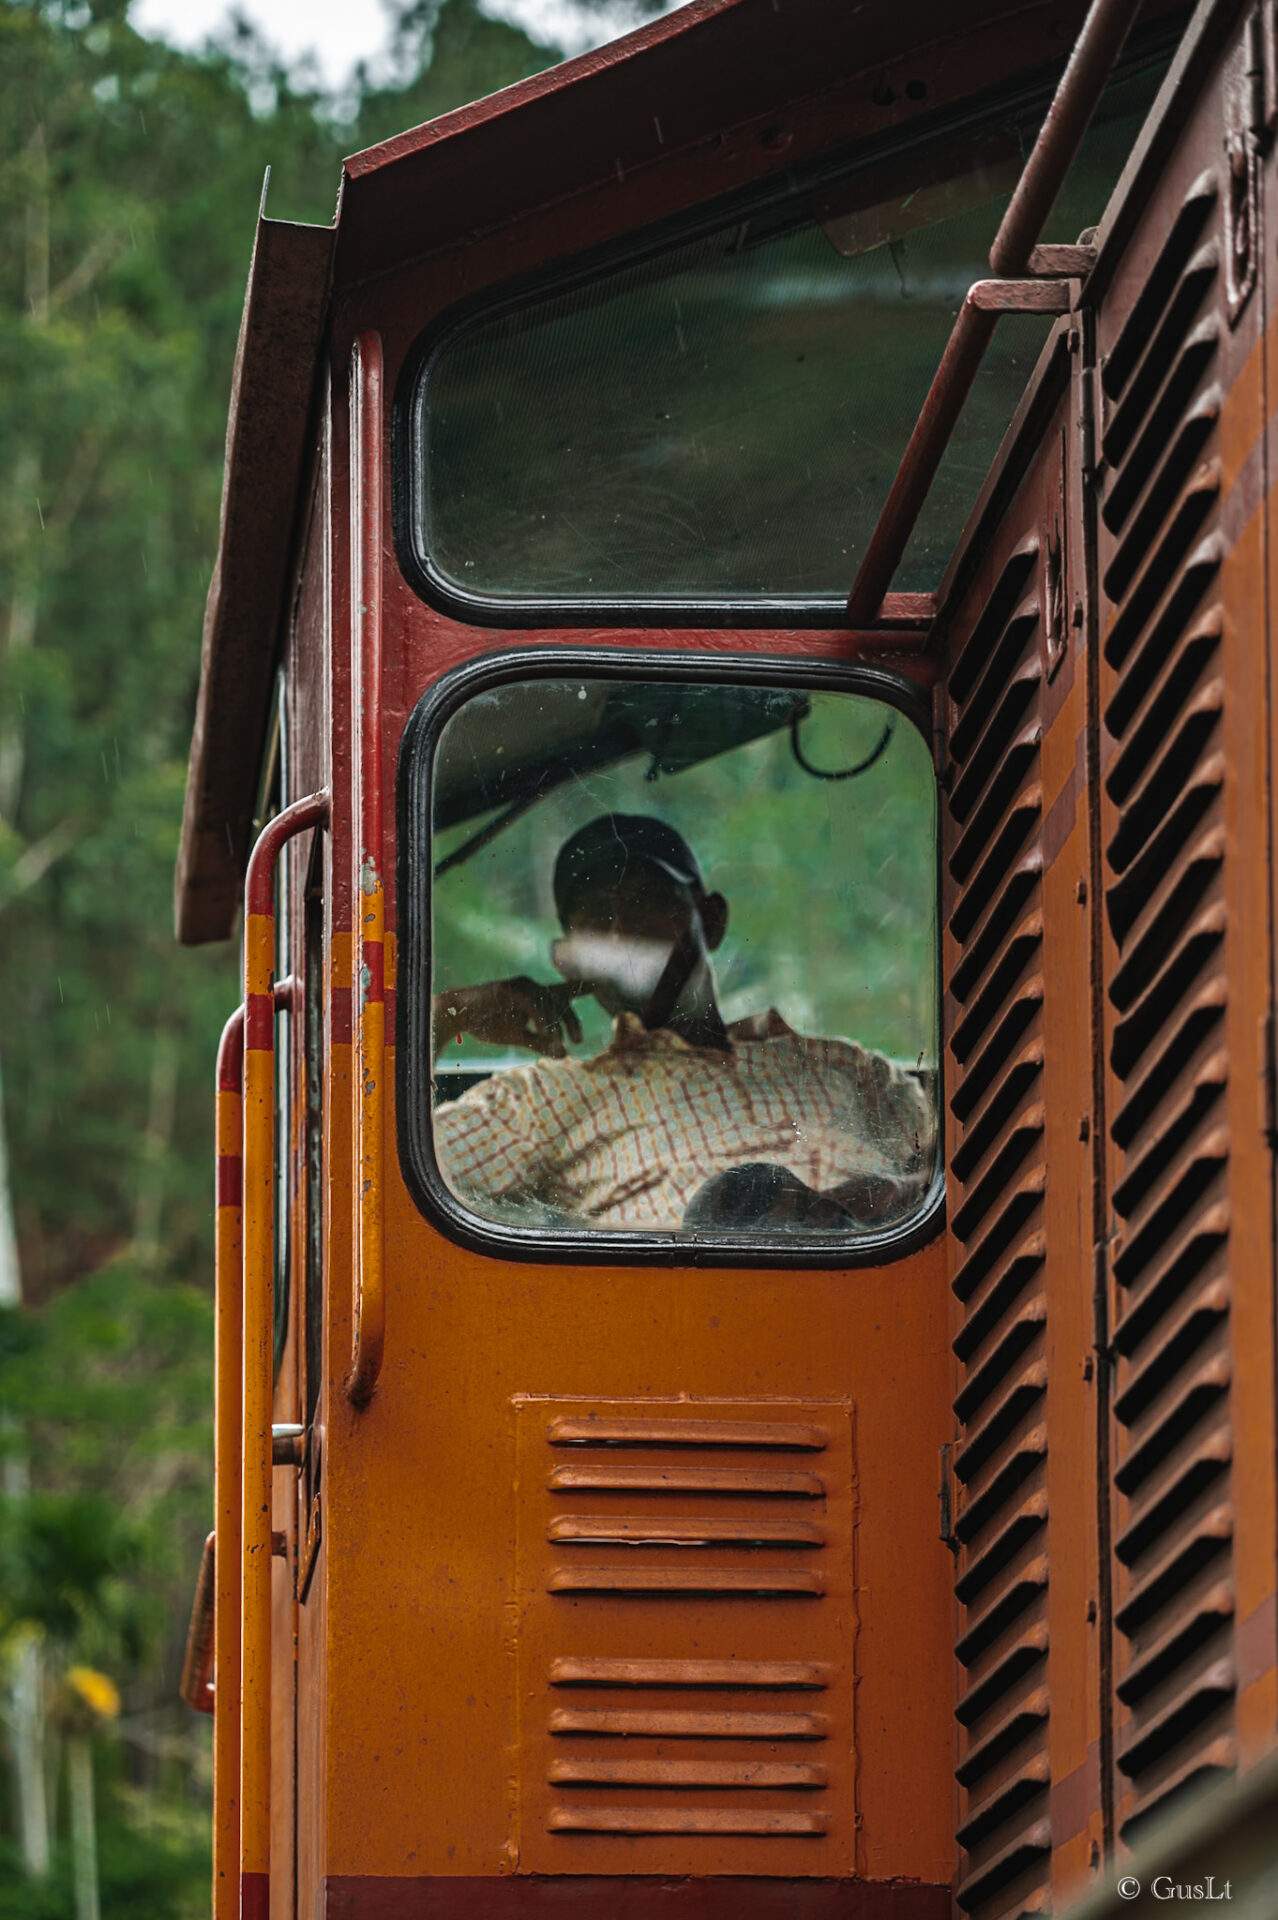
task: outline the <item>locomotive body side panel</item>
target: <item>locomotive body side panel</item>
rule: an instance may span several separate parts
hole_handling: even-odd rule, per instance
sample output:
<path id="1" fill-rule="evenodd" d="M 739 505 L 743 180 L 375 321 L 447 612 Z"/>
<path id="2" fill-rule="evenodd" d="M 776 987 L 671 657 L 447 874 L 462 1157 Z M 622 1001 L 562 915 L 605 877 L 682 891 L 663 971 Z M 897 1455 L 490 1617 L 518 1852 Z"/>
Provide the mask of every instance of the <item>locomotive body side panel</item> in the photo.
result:
<path id="1" fill-rule="evenodd" d="M 1100 1648 L 1095 1511 L 1079 1489 L 1095 1483 L 1097 1442 L 1092 1315 L 1091 1139 L 1093 1122 L 1086 645 L 1080 613 L 1085 577 L 1077 448 L 1077 321 L 1062 321 L 1039 366 L 1028 467 L 993 529 L 980 527 L 979 560 L 947 623 L 944 891 L 952 1271 L 961 1377 L 955 1442 L 960 1752 L 960 1907 L 984 1920 L 1072 1890 L 1085 1879 L 1100 1820 Z"/>
<path id="2" fill-rule="evenodd" d="M 1100 302 L 1097 320 L 1098 543 L 1109 1219 L 1110 1331 L 1113 1377 L 1114 1790 L 1118 1839 L 1127 1846 L 1181 1792 L 1244 1765 L 1272 1743 L 1274 1539 L 1271 1152 L 1260 1063 L 1271 998 L 1272 952 L 1268 872 L 1264 459 L 1265 420 L 1257 105 L 1261 84 L 1249 20 L 1236 15 L 1223 52 L 1200 69 L 1176 123 L 1177 138 Z"/>

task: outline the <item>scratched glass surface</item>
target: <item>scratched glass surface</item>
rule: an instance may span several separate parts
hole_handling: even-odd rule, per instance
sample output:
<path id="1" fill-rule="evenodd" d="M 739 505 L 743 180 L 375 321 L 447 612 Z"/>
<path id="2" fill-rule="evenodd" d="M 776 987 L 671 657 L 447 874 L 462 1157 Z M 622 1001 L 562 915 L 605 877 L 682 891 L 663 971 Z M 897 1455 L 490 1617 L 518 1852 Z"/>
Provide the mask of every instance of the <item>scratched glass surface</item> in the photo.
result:
<path id="1" fill-rule="evenodd" d="M 936 1171 L 937 972 L 935 783 L 927 744 L 909 719 L 874 698 L 794 688 L 564 678 L 523 682 L 474 697 L 444 727 L 434 766 L 432 970 L 436 1158 L 447 1185 L 481 1218 L 530 1227 L 850 1239 L 898 1227 L 925 1204 Z"/>
<path id="2" fill-rule="evenodd" d="M 596 278 L 468 321 L 439 348 L 418 388 L 413 466 L 419 543 L 434 572 L 455 588 L 491 599 L 611 605 L 775 599 L 840 602 L 846 595 L 969 284 L 989 275 L 988 252 L 1037 123 L 1022 110 L 771 207 L 723 229 Z M 1009 314 L 1001 321 L 894 583 L 898 590 L 935 588 L 1052 325 L 1051 321 Z M 1115 84 L 1057 203 L 1047 237 L 1071 241 L 1100 215 L 1162 68 L 1157 61 Z"/>

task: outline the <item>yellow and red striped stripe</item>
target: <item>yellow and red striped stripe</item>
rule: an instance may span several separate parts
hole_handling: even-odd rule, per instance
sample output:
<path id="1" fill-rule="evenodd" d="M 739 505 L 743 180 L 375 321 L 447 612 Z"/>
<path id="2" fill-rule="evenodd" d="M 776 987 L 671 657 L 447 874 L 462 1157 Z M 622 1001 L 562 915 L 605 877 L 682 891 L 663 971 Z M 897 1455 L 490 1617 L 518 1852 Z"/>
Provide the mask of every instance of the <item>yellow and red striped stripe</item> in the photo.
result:
<path id="1" fill-rule="evenodd" d="M 242 1097 L 244 1018 L 242 1006 L 226 1022 L 218 1051 L 216 1077 L 215 1380 L 215 1471 L 213 1823 L 213 1920 L 236 1920 L 239 1910 L 241 1508 L 240 1457 L 242 1394 Z"/>

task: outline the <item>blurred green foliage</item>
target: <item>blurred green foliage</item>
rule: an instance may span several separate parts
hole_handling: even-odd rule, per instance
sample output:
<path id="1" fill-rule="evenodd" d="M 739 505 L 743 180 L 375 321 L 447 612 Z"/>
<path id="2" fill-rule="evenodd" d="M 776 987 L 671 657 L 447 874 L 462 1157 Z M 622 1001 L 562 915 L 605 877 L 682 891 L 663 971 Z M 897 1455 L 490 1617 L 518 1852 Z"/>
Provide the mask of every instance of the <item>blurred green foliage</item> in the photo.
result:
<path id="1" fill-rule="evenodd" d="M 0 1698 L 20 1649 L 35 1635 L 42 1650 L 44 1737 L 55 1851 L 47 1879 L 31 1881 L 21 1865 L 13 1768 L 0 1764 L 0 1920 L 65 1920 L 72 1909 L 58 1676 L 73 1659 L 108 1672 L 124 1696 L 121 1718 L 96 1738 L 103 1914 L 162 1919 L 208 1912 L 208 1724 L 179 1705 L 175 1690 L 194 1575 L 210 1514 L 212 1072 L 218 1029 L 237 997 L 233 948 L 182 954 L 172 944 L 171 896 L 206 593 L 216 544 L 226 416 L 239 315 L 264 170 L 270 163 L 272 215 L 330 220 L 344 154 L 535 71 L 557 56 L 461 0 L 399 9 L 396 87 L 356 79 L 340 116 L 245 29 L 198 57 L 143 39 L 128 26 L 127 0 L 0 0 L 0 1066 L 24 1305 L 0 1313 Z"/>

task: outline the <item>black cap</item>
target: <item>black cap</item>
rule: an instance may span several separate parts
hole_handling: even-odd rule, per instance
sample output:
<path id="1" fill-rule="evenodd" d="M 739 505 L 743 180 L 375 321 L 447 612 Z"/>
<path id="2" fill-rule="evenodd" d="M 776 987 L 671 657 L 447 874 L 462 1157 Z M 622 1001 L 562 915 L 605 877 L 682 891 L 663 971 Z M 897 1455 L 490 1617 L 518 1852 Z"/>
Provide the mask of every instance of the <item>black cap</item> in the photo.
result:
<path id="1" fill-rule="evenodd" d="M 553 878 L 554 900 L 561 922 L 565 922 L 570 909 L 583 892 L 598 885 L 611 883 L 621 878 L 633 861 L 654 866 L 699 897 L 705 894 L 704 882 L 696 859 L 683 836 L 665 822 L 655 817 L 612 813 L 598 817 L 572 834 L 557 855 Z"/>

